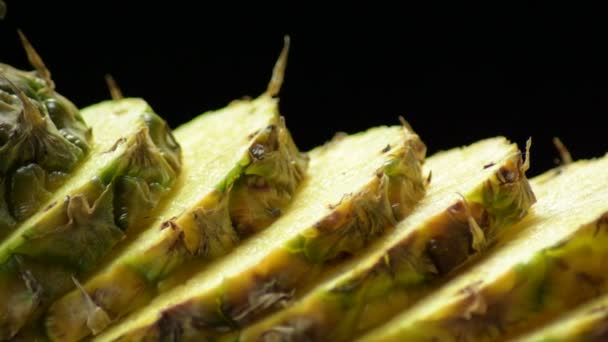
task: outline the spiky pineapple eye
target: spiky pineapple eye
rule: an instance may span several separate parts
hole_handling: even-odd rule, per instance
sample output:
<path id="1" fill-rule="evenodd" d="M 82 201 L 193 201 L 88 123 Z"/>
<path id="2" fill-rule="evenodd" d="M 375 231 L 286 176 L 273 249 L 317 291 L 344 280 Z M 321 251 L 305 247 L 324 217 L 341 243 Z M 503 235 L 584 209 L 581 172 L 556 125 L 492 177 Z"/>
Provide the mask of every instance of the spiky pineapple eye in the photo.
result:
<path id="1" fill-rule="evenodd" d="M 501 182 L 506 183 L 511 183 L 515 181 L 517 177 L 515 172 L 509 168 L 501 167 L 498 174 L 501 181 Z"/>

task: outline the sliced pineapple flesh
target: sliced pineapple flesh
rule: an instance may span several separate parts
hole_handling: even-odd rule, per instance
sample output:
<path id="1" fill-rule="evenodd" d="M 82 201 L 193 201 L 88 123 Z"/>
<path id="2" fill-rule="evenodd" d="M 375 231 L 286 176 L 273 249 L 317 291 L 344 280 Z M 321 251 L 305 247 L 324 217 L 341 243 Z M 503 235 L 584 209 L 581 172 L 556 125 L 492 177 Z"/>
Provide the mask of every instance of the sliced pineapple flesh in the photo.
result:
<path id="1" fill-rule="evenodd" d="M 162 294 L 141 310 L 125 318 L 118 324 L 95 339 L 101 341 L 128 340 L 161 340 L 168 338 L 187 340 L 203 340 L 223 331 L 236 329 L 280 307 L 317 278 L 321 270 L 348 253 L 355 253 L 394 225 L 399 218 L 407 214 L 424 193 L 425 184 L 420 165 L 426 150 L 416 135 L 404 127 L 378 127 L 359 134 L 338 137 L 329 143 L 310 152 L 308 175 L 300 186 L 289 209 L 269 228 L 253 236 L 224 258 L 214 263 L 204 271 L 195 275 L 185 284 Z"/>
<path id="2" fill-rule="evenodd" d="M 125 99 L 120 101 L 108 101 L 83 110 L 82 115 L 91 127 L 95 138 L 89 155 L 67 181 L 46 202 L 41 210 L 21 224 L 0 246 L 0 340 L 10 338 L 25 324 L 34 319 L 56 298 L 75 286 L 73 279 L 89 271 L 125 236 L 137 231 L 139 226 L 172 187 L 180 168 L 180 150 L 165 122 L 157 116 L 142 99 Z"/>
<path id="3" fill-rule="evenodd" d="M 428 341 L 488 341 L 515 335 L 531 329 L 587 300 L 607 291 L 608 281 L 604 263 L 608 256 L 608 175 L 605 171 L 608 166 L 608 155 L 600 159 L 577 162 L 548 172 L 533 179 L 531 184 L 538 201 L 529 215 L 507 232 L 483 262 L 468 269 L 445 286 L 363 338 L 362 341 L 401 341 L 405 340 Z"/>
<path id="4" fill-rule="evenodd" d="M 222 110 L 206 113 L 175 130 L 175 135 L 183 150 L 183 169 L 168 206 L 158 213 L 158 217 L 142 235 L 132 243 L 108 265 L 97 272 L 79 289 L 75 289 L 53 304 L 46 316 L 47 334 L 54 341 L 76 341 L 92 333 L 96 334 L 105 329 L 110 322 L 145 304 L 168 286 L 171 277 L 179 269 L 182 277 L 187 276 L 210 261 L 227 253 L 249 234 L 261 230 L 279 217 L 292 198 L 297 186 L 304 176 L 307 162 L 306 157 L 298 151 L 278 112 L 278 100 L 264 95 L 254 101 L 236 101 Z M 111 320 L 100 320 L 95 317 L 107 317 Z"/>
<path id="5" fill-rule="evenodd" d="M 521 154 L 517 146 L 501 137 L 481 141 L 463 148 L 457 148 L 431 156 L 425 163 L 425 169 L 432 173 L 432 180 L 426 195 L 416 207 L 415 211 L 397 225 L 396 229 L 371 246 L 363 253 L 330 274 L 327 280 L 317 286 L 299 301 L 254 325 L 247 328 L 240 334 L 239 341 L 278 340 L 316 340 L 347 341 L 371 328 L 384 322 L 399 310 L 409 305 L 453 270 L 495 240 L 504 227 L 521 219 L 535 201 L 527 180 Z"/>
<path id="6" fill-rule="evenodd" d="M 515 341 L 519 342 L 599 342 L 608 340 L 608 331 L 607 327 L 608 317 L 608 295 L 603 295 L 586 303 L 575 310 L 566 314 L 547 325 L 525 336 L 522 336 Z"/>

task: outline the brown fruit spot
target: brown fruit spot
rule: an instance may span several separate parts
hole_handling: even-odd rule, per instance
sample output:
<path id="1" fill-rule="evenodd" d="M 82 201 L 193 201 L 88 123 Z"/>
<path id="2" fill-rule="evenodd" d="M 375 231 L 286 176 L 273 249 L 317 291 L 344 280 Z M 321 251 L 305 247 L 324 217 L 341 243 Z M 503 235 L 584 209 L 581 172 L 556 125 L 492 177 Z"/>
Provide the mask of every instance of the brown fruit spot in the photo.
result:
<path id="1" fill-rule="evenodd" d="M 126 138 L 122 137 L 118 139 L 109 149 L 102 153 L 108 153 L 112 152 L 116 150 L 120 144 L 122 144 L 126 142 Z"/>
<path id="2" fill-rule="evenodd" d="M 503 183 L 512 183 L 516 181 L 517 177 L 516 173 L 514 171 L 504 167 L 500 167 L 498 174 L 499 180 Z"/>
<path id="3" fill-rule="evenodd" d="M 49 210 L 54 207 L 57 203 L 57 201 L 54 202 L 50 204 L 42 210 L 44 211 L 42 212 L 45 212 Z"/>
<path id="4" fill-rule="evenodd" d="M 172 230 L 176 230 L 178 227 L 176 223 L 173 221 L 177 218 L 175 216 L 164 222 L 161 225 L 160 230 L 163 230 L 167 228 L 171 228 Z"/>

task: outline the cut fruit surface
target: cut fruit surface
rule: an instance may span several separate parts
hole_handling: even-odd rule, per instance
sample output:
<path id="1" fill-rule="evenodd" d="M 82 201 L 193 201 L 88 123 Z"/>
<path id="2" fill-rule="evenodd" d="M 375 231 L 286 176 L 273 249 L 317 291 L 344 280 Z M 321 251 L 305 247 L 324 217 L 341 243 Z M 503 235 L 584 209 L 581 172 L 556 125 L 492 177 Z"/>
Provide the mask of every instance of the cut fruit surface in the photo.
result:
<path id="1" fill-rule="evenodd" d="M 354 254 L 395 224 L 398 219 L 407 214 L 424 193 L 425 187 L 420 164 L 424 157 L 425 148 L 419 138 L 406 127 L 378 127 L 359 134 L 338 137 L 329 143 L 310 152 L 308 175 L 301 184 L 289 209 L 269 228 L 255 235 L 224 258 L 213 264 L 206 270 L 192 277 L 186 284 L 161 295 L 146 307 L 123 319 L 121 323 L 101 335 L 99 341 L 126 340 L 162 340 L 169 338 L 188 340 L 203 340 L 223 331 L 236 329 L 279 307 L 316 279 L 321 270 L 345 254 Z"/>
<path id="2" fill-rule="evenodd" d="M 137 227 L 171 188 L 180 169 L 180 150 L 165 122 L 157 116 L 142 99 L 125 99 L 120 101 L 108 101 L 82 110 L 83 116 L 93 129 L 95 137 L 90 154 L 78 169 L 46 202 L 41 210 L 27 220 L 0 245 L 0 340 L 10 338 L 26 323 L 41 313 L 53 300 L 74 286 L 74 279 L 91 269 L 118 242 Z"/>
<path id="3" fill-rule="evenodd" d="M 518 342 L 600 342 L 608 340 L 608 295 L 604 295 L 583 305 L 572 312 L 568 313 L 546 326 L 516 340 Z"/>
<path id="4" fill-rule="evenodd" d="M 408 306 L 450 272 L 495 240 L 505 226 L 521 219 L 535 200 L 525 175 L 525 167 L 518 147 L 501 137 L 481 141 L 469 146 L 439 153 L 427 159 L 424 167 L 434 175 L 426 195 L 416 207 L 414 212 L 398 224 L 394 230 L 370 246 L 368 250 L 331 273 L 327 280 L 313 289 L 301 300 L 252 326 L 245 329 L 239 336 L 238 341 L 256 341 L 265 340 L 288 341 L 313 340 L 347 341 L 384 322 L 400 310 Z"/>
<path id="5" fill-rule="evenodd" d="M 278 111 L 278 100 L 265 95 L 251 101 L 238 101 L 221 110 L 207 113 L 175 130 L 175 135 L 183 150 L 183 170 L 169 205 L 140 237 L 134 241 L 107 266 L 100 270 L 79 289 L 75 289 L 52 305 L 46 317 L 48 335 L 54 341 L 76 341 L 92 333 L 97 334 L 106 328 L 110 320 L 99 321 L 94 317 L 105 316 L 114 320 L 145 304 L 167 286 L 160 286 L 177 270 L 185 267 L 189 273 L 201 268 L 207 262 L 227 253 L 249 235 L 264 228 L 277 219 L 290 201 L 305 173 L 307 158 L 298 151 Z"/>
<path id="6" fill-rule="evenodd" d="M 608 256 L 608 175 L 605 171 L 608 166 L 608 155 L 600 159 L 572 163 L 534 178 L 531 183 L 538 202 L 523 220 L 509 229 L 487 258 L 477 265 L 466 269 L 463 273 L 443 287 L 362 339 L 364 341 L 401 341 L 405 340 L 428 341 L 488 341 L 506 337 L 528 330 L 601 293 L 606 292 L 608 281 L 604 263 Z"/>

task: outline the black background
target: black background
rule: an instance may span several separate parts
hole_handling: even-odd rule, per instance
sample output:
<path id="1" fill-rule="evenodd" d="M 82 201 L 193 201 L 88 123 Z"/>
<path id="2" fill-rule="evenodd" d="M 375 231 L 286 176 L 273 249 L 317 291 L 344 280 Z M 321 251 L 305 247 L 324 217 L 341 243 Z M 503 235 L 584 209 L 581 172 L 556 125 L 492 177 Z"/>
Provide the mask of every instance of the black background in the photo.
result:
<path id="1" fill-rule="evenodd" d="M 105 73 L 112 73 L 125 94 L 144 98 L 175 127 L 206 110 L 220 108 L 235 98 L 258 95 L 264 91 L 285 33 L 291 35 L 292 45 L 285 82 L 281 94 L 281 109 L 298 145 L 306 150 L 329 139 L 336 131 L 355 132 L 375 125 L 396 124 L 398 115 L 404 116 L 427 144 L 430 153 L 496 135 L 504 135 L 523 146 L 528 136 L 533 138 L 532 175 L 554 165 L 557 154 L 551 142 L 552 137 L 560 136 L 576 159 L 603 155 L 608 149 L 605 118 L 608 112 L 608 54 L 603 51 L 608 43 L 602 12 L 591 8 L 581 10 L 559 5 L 449 5 L 402 8 L 364 4 L 336 9 L 299 5 L 263 8 L 258 4 L 247 7 L 235 4 L 216 9 L 198 2 L 81 1 L 73 3 L 58 1 L 8 0 L 8 17 L 0 23 L 0 61 L 24 68 L 29 68 L 16 33 L 18 27 L 25 32 L 52 71 L 58 90 L 81 107 L 110 97 L 103 79 Z M 599 21 L 586 15 L 594 12 L 600 15 Z"/>

